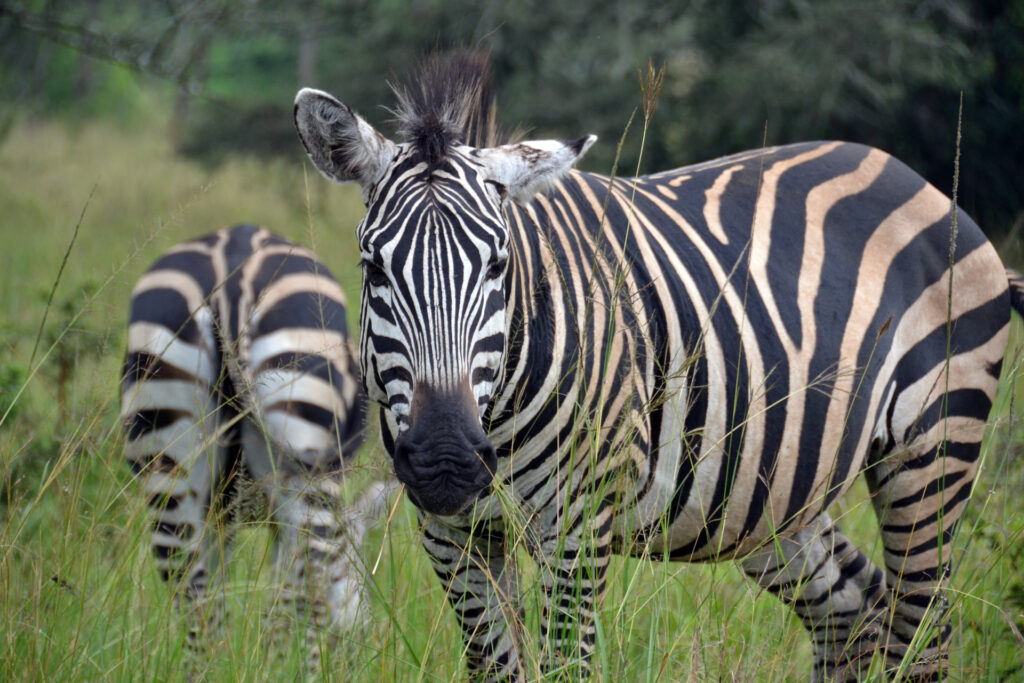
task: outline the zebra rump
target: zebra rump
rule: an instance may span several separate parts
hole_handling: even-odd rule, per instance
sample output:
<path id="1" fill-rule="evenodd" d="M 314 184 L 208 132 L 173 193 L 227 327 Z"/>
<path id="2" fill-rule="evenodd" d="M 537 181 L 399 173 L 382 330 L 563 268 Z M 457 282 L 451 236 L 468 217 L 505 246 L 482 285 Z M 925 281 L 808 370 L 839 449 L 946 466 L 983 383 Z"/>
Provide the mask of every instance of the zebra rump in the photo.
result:
<path id="1" fill-rule="evenodd" d="M 253 225 L 241 225 L 173 246 L 143 274 L 133 290 L 122 386 L 121 414 L 126 438 L 125 456 L 145 490 L 152 513 L 152 547 L 162 578 L 177 585 L 179 602 L 200 605 L 238 522 L 269 518 L 278 525 L 277 568 L 285 598 L 309 613 L 314 627 L 349 627 L 358 621 L 363 589 L 357 551 L 369 523 L 379 514 L 393 483 L 375 484 L 354 506 L 341 508 L 339 477 L 363 439 L 366 405 L 348 334 L 345 296 L 327 268 L 310 251 Z M 192 635 L 215 619 L 215 611 L 199 609 Z"/>

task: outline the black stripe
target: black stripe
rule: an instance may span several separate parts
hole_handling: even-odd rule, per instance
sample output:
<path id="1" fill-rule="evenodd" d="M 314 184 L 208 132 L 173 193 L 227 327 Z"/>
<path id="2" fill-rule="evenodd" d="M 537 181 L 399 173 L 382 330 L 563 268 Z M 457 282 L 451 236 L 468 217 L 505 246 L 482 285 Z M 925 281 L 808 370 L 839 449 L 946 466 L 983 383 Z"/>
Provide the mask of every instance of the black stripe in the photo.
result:
<path id="1" fill-rule="evenodd" d="M 951 486 L 962 479 L 967 476 L 967 472 L 962 471 L 949 473 L 932 480 L 924 487 L 913 493 L 898 499 L 891 501 L 886 507 L 890 509 L 896 509 L 917 503 L 940 492 L 950 490 Z"/>
<path id="2" fill-rule="evenodd" d="M 910 428 L 904 438 L 904 442 L 909 442 L 918 435 L 925 432 L 945 418 L 957 416 L 974 418 L 983 423 L 987 421 L 992 404 L 990 396 L 984 391 L 980 389 L 957 389 L 939 397 L 926 408 Z"/>
<path id="3" fill-rule="evenodd" d="M 153 527 L 156 532 L 176 537 L 182 541 L 188 541 L 195 535 L 195 529 L 193 525 L 189 523 L 176 524 L 162 521 L 158 519 L 153 521 Z"/>
<path id="4" fill-rule="evenodd" d="M 798 348 L 803 346 L 802 325 L 798 303 L 801 292 L 797 291 L 804 248 L 804 235 L 806 223 L 806 197 L 826 180 L 855 171 L 871 149 L 859 145 L 843 144 L 822 156 L 799 164 L 783 172 L 778 181 L 771 223 L 771 241 L 768 259 L 768 283 L 777 303 L 787 333 Z M 820 282 L 810 284 L 818 288 L 815 300 L 815 315 L 820 317 L 820 310 L 831 303 L 830 299 L 853 293 L 845 281 L 833 279 L 856 277 L 856 271 L 849 268 L 850 254 L 861 253 L 857 243 L 871 235 L 869 230 L 854 231 L 834 228 L 835 221 L 847 218 L 831 212 L 825 219 L 826 243 L 826 265 L 830 243 L 843 236 L 855 241 L 854 250 L 841 255 L 843 266 L 839 271 L 823 268 Z M 812 378 L 835 362 L 818 357 L 812 364 Z M 822 343 L 822 337 L 832 338 L 828 331 L 818 331 L 818 352 L 824 352 L 827 346 Z M 752 164 L 746 172 L 759 173 L 759 166 Z M 819 323 L 831 319 L 831 314 L 825 318 L 815 317 Z M 747 215 L 747 222 L 754 213 L 752 206 Z M 854 225 L 874 226 L 876 221 Z M 845 320 L 844 314 L 840 313 L 837 320 Z"/>
<path id="5" fill-rule="evenodd" d="M 1009 315 L 1005 308 L 1005 298 L 995 297 L 980 306 L 959 316 L 953 323 L 952 337 L 949 341 L 952 355 L 968 352 L 983 346 L 1005 325 Z M 939 325 L 904 354 L 895 368 L 893 375 L 897 380 L 894 405 L 900 393 L 930 372 L 946 358 L 947 340 L 947 329 L 945 325 Z M 918 422 L 918 434 L 936 424 Z M 987 408 L 979 419 L 987 419 Z M 978 415 L 977 411 L 973 410 L 967 414 Z M 908 440 L 913 435 L 905 435 Z"/>
<path id="6" fill-rule="evenodd" d="M 181 501 L 179 496 L 171 495 L 164 492 L 158 492 L 150 495 L 147 499 L 147 505 L 154 508 L 171 511 L 177 509 Z"/>
<path id="7" fill-rule="evenodd" d="M 210 257 L 202 253 L 191 251 L 179 251 L 174 253 L 164 254 L 150 267 L 149 271 L 162 270 L 166 269 L 179 271 L 194 280 L 198 285 L 204 297 L 208 296 L 213 290 L 216 285 L 216 275 Z M 207 237 L 214 240 L 218 237 L 214 234 Z"/>
<path id="8" fill-rule="evenodd" d="M 193 414 L 187 411 L 165 408 L 136 411 L 125 420 L 125 429 L 128 442 L 134 441 L 150 432 L 165 428 L 182 419 L 193 420 Z"/>
<path id="9" fill-rule="evenodd" d="M 265 255 L 258 271 L 253 277 L 252 281 L 255 291 L 263 291 L 273 282 L 287 275 L 310 273 L 321 275 L 333 281 L 333 278 L 324 264 L 299 252 L 286 252 Z"/>
<path id="10" fill-rule="evenodd" d="M 977 458 L 982 444 L 969 442 L 954 442 L 948 441 L 937 445 L 914 459 L 902 462 L 897 465 L 887 474 L 876 482 L 870 482 L 873 491 L 880 490 L 895 477 L 908 470 L 922 469 L 932 464 L 939 455 L 962 462 L 973 463 Z"/>
<path id="11" fill-rule="evenodd" d="M 163 361 L 161 357 L 144 352 L 129 352 L 126 357 L 123 367 L 123 388 L 127 388 L 139 381 L 160 380 L 193 382 L 202 383 L 199 379 L 192 374 Z"/>
<path id="12" fill-rule="evenodd" d="M 241 271 L 245 263 L 253 255 L 252 238 L 258 228 L 251 225 L 241 225 L 233 227 L 227 234 L 228 238 L 222 248 L 226 269 L 226 279 L 221 283 L 221 287 L 228 302 L 229 310 L 225 311 L 218 311 L 222 326 L 226 321 L 227 337 L 230 343 L 238 340 L 240 328 L 239 312 L 237 306 L 241 296 Z M 256 292 L 262 291 L 262 288 L 257 288 Z"/>
<path id="13" fill-rule="evenodd" d="M 270 370 L 283 369 L 316 377 L 335 387 L 340 387 L 348 379 L 327 359 L 322 356 L 311 353 L 297 353 L 293 351 L 288 351 L 266 358 L 260 365 L 256 372 L 257 376 Z"/>
<path id="14" fill-rule="evenodd" d="M 484 367 L 478 367 L 473 370 L 470 382 L 473 387 L 485 382 L 493 382 L 496 376 L 496 372 L 492 368 Z"/>
<path id="15" fill-rule="evenodd" d="M 505 335 L 502 333 L 498 333 L 478 339 L 471 349 L 471 357 L 478 355 L 479 353 L 490 352 L 500 352 L 504 350 L 505 342 Z"/>
<path id="16" fill-rule="evenodd" d="M 269 308 L 262 311 L 260 319 L 252 335 L 257 337 L 280 330 L 291 328 L 301 328 L 333 330 L 347 336 L 346 309 L 338 302 L 325 296 L 321 296 L 313 292 L 300 292 L 281 299 Z"/>
<path id="17" fill-rule="evenodd" d="M 163 326 L 181 340 L 194 345 L 201 345 L 202 339 L 198 325 L 192 316 L 186 299 L 176 290 L 168 288 L 154 288 L 136 294 L 132 299 L 130 317 L 131 322 L 147 322 Z"/>
<path id="18" fill-rule="evenodd" d="M 179 467 L 177 461 L 165 454 L 145 454 L 137 459 L 129 460 L 129 464 L 134 475 L 138 476 L 144 472 L 154 472 L 166 474 L 174 473 Z"/>
<path id="19" fill-rule="evenodd" d="M 882 532 L 888 534 L 902 534 L 911 533 L 916 530 L 925 528 L 941 518 L 948 519 L 954 508 L 969 497 L 972 491 L 972 480 L 967 480 L 955 492 L 944 497 L 941 507 L 928 516 L 920 518 L 909 524 L 901 525 L 884 524 L 880 527 Z"/>
<path id="20" fill-rule="evenodd" d="M 339 433 L 339 416 L 332 411 L 315 404 L 304 401 L 286 400 L 276 402 L 264 408 L 267 413 L 275 411 L 285 412 L 289 414 L 321 427 L 336 434 Z"/>

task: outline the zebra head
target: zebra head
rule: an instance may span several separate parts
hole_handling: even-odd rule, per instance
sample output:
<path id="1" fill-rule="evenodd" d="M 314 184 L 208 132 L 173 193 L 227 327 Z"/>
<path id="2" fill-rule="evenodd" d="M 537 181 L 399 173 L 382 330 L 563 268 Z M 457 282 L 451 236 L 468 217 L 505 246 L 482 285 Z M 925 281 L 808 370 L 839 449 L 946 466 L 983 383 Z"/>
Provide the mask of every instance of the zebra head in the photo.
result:
<path id="1" fill-rule="evenodd" d="M 566 172 L 596 139 L 592 136 L 573 141 L 540 141 L 498 146 L 477 145 L 486 117 L 485 91 L 471 70 L 462 69 L 400 93 L 399 130 L 406 140 L 397 144 L 386 138 L 344 104 L 324 92 L 303 88 L 295 100 L 295 122 L 302 142 L 315 167 L 331 181 L 360 183 L 368 213 L 356 229 L 363 267 L 360 321 L 360 361 L 368 396 L 385 407 L 383 433 L 397 473 L 417 507 L 434 514 L 451 515 L 466 510 L 488 487 L 497 467 L 496 451 L 483 430 L 482 417 L 503 376 L 506 342 L 508 286 L 512 237 L 504 210 L 509 199 L 524 203 Z"/>

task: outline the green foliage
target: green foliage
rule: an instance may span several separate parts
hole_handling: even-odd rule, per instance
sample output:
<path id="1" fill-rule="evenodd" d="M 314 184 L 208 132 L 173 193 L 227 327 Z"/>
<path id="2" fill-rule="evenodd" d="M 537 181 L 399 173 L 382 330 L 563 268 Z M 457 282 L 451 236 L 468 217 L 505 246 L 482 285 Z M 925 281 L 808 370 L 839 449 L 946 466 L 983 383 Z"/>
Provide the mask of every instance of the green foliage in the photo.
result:
<path id="1" fill-rule="evenodd" d="M 24 385 L 27 375 L 26 367 L 14 361 L 8 361 L 0 364 L 0 426 L 16 418 L 18 406 L 15 400 Z"/>
<path id="2" fill-rule="evenodd" d="M 3 18 L 0 14 L 0 117 L 9 118 L 24 111 L 48 113 L 58 111 L 64 116 L 77 120 L 100 116 L 122 122 L 130 121 L 141 115 L 143 95 L 140 88 L 147 83 L 138 73 L 125 67 L 102 62 L 72 48 L 39 41 L 31 36 L 4 29 Z"/>
<path id="3" fill-rule="evenodd" d="M 959 96 L 965 96 L 959 203 L 992 235 L 1005 234 L 1024 213 L 1014 178 L 1019 176 L 1019 159 L 1024 158 L 1024 140 L 1018 132 L 1024 120 L 1018 58 L 1024 48 L 1024 32 L 1019 30 L 1023 3 L 887 2 L 880 0 L 854 4 L 834 1 L 812 2 L 791 1 L 753 5 L 734 13 L 728 3 L 708 9 L 717 18 L 698 33 L 698 44 L 711 58 L 704 76 L 686 97 L 683 117 L 691 128 L 683 137 L 665 133 L 671 140 L 670 159 L 683 153 L 706 159 L 745 147 L 815 138 L 845 139 L 875 145 L 897 156 L 949 195 L 951 189 Z"/>
<path id="4" fill-rule="evenodd" d="M 48 292 L 40 292 L 40 300 L 44 305 L 49 304 L 49 311 L 44 328 L 40 331 L 39 340 L 45 350 L 42 377 L 56 387 L 58 412 L 62 415 L 67 412 L 67 396 L 77 370 L 86 367 L 89 359 L 102 353 L 105 347 L 103 330 L 81 321 L 81 313 L 85 306 L 98 292 L 100 286 L 93 280 L 85 280 L 81 285 L 51 301 Z"/>
<path id="5" fill-rule="evenodd" d="M 278 33 L 262 33 L 244 41 L 234 42 L 216 42 L 211 46 L 206 66 L 210 74 L 205 84 L 204 93 L 212 99 L 241 107 L 271 103 L 289 103 L 294 97 L 295 64 L 297 57 L 296 45 L 288 36 Z"/>
<path id="6" fill-rule="evenodd" d="M 127 70 L 112 78 L 82 52 L 164 79 L 179 88 L 177 138 L 186 152 L 216 163 L 239 151 L 264 155 L 297 154 L 290 112 L 295 89 L 304 84 L 332 91 L 383 130 L 388 131 L 389 82 L 403 76 L 419 56 L 431 49 L 470 46 L 490 51 L 493 59 L 498 101 L 505 122 L 537 136 L 571 137 L 594 132 L 603 138 L 583 163 L 588 170 L 611 172 L 617 143 L 632 112 L 642 103 L 636 72 L 650 61 L 667 69 L 658 113 L 650 122 L 641 171 L 655 171 L 760 146 L 818 138 L 845 139 L 879 146 L 903 160 L 948 194 L 952 181 L 953 153 L 960 94 L 964 96 L 964 129 L 959 201 L 993 236 L 1006 235 L 1024 214 L 1019 184 L 1024 135 L 1024 0 L 972 2 L 950 0 L 849 3 L 843 0 L 705 3 L 612 2 L 599 0 L 572 3 L 439 0 L 356 3 L 345 0 L 271 0 L 125 3 L 111 0 L 80 4 L 30 3 L 28 10 L 0 10 L 0 93 L 9 101 L 32 101 L 51 111 L 113 114 L 139 98 L 128 86 Z M 621 149 L 620 169 L 636 169 L 642 142 L 633 130 Z M 74 46 L 76 54 L 49 41 Z"/>

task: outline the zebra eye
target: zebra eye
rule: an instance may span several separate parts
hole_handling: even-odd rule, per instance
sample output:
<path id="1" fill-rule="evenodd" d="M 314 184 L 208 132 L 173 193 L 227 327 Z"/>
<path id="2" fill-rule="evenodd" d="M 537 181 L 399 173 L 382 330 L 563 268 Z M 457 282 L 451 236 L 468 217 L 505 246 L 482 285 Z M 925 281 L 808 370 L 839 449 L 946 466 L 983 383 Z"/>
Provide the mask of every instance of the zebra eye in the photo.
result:
<path id="1" fill-rule="evenodd" d="M 364 260 L 361 263 L 365 281 L 372 287 L 387 287 L 390 283 L 389 277 L 382 267 L 372 261 Z"/>
<path id="2" fill-rule="evenodd" d="M 507 262 L 507 258 L 503 257 L 499 257 L 491 261 L 486 272 L 485 277 L 490 280 L 497 279 L 503 275 Z"/>

